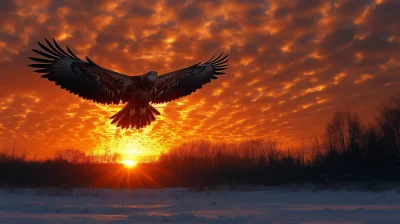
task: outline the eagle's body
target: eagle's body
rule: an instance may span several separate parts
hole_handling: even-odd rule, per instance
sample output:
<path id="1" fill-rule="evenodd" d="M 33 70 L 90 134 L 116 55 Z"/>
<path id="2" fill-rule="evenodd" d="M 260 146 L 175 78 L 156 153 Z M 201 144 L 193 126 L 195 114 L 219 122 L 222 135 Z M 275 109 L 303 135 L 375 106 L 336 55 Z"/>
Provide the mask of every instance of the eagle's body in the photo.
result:
<path id="1" fill-rule="evenodd" d="M 117 113 L 111 117 L 112 123 L 116 123 L 118 127 L 127 128 L 135 128 L 139 129 L 148 125 L 155 120 L 155 115 L 161 114 L 150 104 L 165 103 L 189 95 L 199 89 L 205 84 L 218 77 L 214 76 L 223 74 L 222 70 L 226 69 L 227 56 L 220 55 L 214 59 L 215 55 L 205 63 L 200 63 L 159 76 L 156 71 L 151 71 L 139 76 L 129 76 L 109 70 L 98 65 L 87 57 L 87 62 L 81 60 L 67 47 L 69 54 L 64 51 L 53 38 L 54 46 L 45 38 L 48 47 L 39 42 L 37 43 L 45 51 L 32 50 L 45 58 L 28 57 L 37 63 L 28 65 L 32 67 L 39 68 L 34 72 L 44 73 L 42 77 L 54 82 L 62 88 L 85 99 L 90 99 L 97 103 L 108 104 L 118 104 L 121 102 L 127 104 Z"/>

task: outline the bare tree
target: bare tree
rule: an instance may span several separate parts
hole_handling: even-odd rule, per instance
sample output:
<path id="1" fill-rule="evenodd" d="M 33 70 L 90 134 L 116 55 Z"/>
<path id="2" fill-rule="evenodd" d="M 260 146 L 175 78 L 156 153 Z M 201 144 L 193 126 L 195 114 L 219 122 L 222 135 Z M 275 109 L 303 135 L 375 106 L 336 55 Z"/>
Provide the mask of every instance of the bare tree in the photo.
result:
<path id="1" fill-rule="evenodd" d="M 326 130 L 328 149 L 331 150 L 338 150 L 344 153 L 350 150 L 350 153 L 356 154 L 360 154 L 361 144 L 362 130 L 360 120 L 358 114 L 347 111 L 342 112 L 335 112 L 332 119 L 328 124 Z"/>
<path id="2" fill-rule="evenodd" d="M 16 145 L 17 143 L 15 139 L 14 142 L 12 153 L 11 158 L 13 160 L 14 160 L 16 151 Z"/>
<path id="3" fill-rule="evenodd" d="M 63 150 L 59 150 L 55 152 L 54 158 L 56 161 L 60 161 L 73 164 L 76 164 L 84 162 L 86 159 L 86 154 L 80 150 L 76 149 L 65 149 Z"/>
<path id="4" fill-rule="evenodd" d="M 380 140 L 383 145 L 384 155 L 388 157 L 388 162 L 394 165 L 398 168 L 400 168 L 400 95 L 396 95 L 398 96 L 393 97 L 387 102 L 381 105 L 380 110 L 379 116 L 377 117 L 377 121 L 379 125 L 380 129 Z"/>
<path id="5" fill-rule="evenodd" d="M 314 138 L 311 139 L 311 146 L 310 144 L 311 152 L 311 158 L 313 162 L 317 165 L 323 163 L 323 157 L 320 143 L 318 138 L 315 134 Z"/>
<path id="6" fill-rule="evenodd" d="M 400 95 L 392 98 L 384 104 L 380 106 L 379 111 L 379 115 L 377 119 L 380 129 L 382 135 L 382 139 L 385 145 L 385 148 L 393 152 L 398 152 L 400 149 Z"/>

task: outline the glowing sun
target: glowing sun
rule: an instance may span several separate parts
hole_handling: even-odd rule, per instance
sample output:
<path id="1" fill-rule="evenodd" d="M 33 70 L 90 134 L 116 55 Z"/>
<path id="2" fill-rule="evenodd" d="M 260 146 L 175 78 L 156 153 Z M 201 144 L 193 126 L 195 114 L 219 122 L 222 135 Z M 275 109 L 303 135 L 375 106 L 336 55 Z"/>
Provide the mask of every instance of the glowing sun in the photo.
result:
<path id="1" fill-rule="evenodd" d="M 122 162 L 126 168 L 132 168 L 136 166 L 136 162 L 133 160 L 126 160 L 122 161 Z"/>

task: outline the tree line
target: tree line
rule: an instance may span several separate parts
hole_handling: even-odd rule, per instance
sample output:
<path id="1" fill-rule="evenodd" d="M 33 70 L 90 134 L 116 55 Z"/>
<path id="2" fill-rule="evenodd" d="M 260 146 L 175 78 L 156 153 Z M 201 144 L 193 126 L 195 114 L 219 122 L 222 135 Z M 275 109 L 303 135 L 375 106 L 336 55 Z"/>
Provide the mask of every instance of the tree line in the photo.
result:
<path id="1" fill-rule="evenodd" d="M 122 183 L 121 187 L 187 187 L 203 185 L 236 184 L 249 183 L 269 185 L 295 183 L 319 183 L 324 184 L 365 180 L 375 180 L 400 181 L 400 95 L 392 98 L 378 107 L 378 112 L 374 122 L 363 124 L 360 119 L 358 114 L 350 111 L 339 111 L 334 113 L 326 126 L 323 137 L 313 137 L 295 147 L 283 147 L 281 143 L 273 139 L 254 139 L 237 144 L 221 143 L 213 143 L 206 141 L 196 141 L 184 143 L 162 154 L 156 159 L 139 165 L 130 171 L 117 164 L 120 159 L 120 155 L 106 148 L 103 153 L 93 154 L 86 154 L 82 151 L 73 149 L 56 151 L 53 157 L 42 161 L 26 161 L 26 153 L 17 151 L 15 145 L 10 152 L 0 154 L 0 185 L 21 184 L 25 186 L 37 185 L 42 186 L 58 186 L 62 184 L 83 187 L 91 186 L 104 187 L 115 187 L 115 183 Z M 110 175 L 118 180 L 106 178 Z"/>

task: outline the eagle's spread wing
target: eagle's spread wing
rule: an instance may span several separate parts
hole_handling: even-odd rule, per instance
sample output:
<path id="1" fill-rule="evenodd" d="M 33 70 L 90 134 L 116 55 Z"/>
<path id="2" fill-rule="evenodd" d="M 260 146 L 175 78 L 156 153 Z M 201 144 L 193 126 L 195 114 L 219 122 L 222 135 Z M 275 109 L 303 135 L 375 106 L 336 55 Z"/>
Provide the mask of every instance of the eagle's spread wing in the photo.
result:
<path id="1" fill-rule="evenodd" d="M 66 53 L 57 43 L 53 38 L 54 46 L 45 38 L 48 47 L 39 42 L 38 43 L 43 50 L 43 51 L 34 49 L 32 50 L 45 58 L 40 58 L 28 57 L 37 63 L 27 65 L 38 69 L 34 72 L 43 73 L 45 74 L 40 77 L 46 78 L 62 88 L 85 99 L 90 99 L 97 103 L 108 104 L 117 104 L 121 101 L 125 102 L 129 100 L 129 95 L 128 93 L 137 87 L 139 80 L 139 76 L 129 76 L 106 69 L 96 64 L 87 57 L 86 58 L 87 62 L 81 60 L 66 46 L 67 49 L 70 54 Z"/>
<path id="2" fill-rule="evenodd" d="M 228 55 L 223 56 L 223 53 L 214 59 L 215 55 L 209 60 L 202 64 L 200 63 L 178 70 L 159 76 L 156 86 L 157 92 L 157 97 L 151 102 L 156 103 L 160 103 L 169 102 L 180 98 L 189 95 L 199 89 L 205 84 L 211 82 L 211 79 L 217 79 L 216 75 L 221 75 L 226 73 L 220 71 L 227 69 L 228 58 L 227 60 Z"/>

